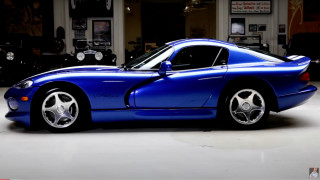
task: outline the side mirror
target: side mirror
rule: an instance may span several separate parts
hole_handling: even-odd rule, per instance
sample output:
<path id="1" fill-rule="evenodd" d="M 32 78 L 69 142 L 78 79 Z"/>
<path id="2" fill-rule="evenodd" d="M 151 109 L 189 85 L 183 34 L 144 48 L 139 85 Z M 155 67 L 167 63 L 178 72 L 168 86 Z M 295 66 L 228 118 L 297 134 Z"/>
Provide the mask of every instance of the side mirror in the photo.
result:
<path id="1" fill-rule="evenodd" d="M 158 73 L 160 74 L 158 75 L 165 76 L 167 71 L 172 71 L 172 65 L 170 61 L 165 61 L 161 63 Z"/>

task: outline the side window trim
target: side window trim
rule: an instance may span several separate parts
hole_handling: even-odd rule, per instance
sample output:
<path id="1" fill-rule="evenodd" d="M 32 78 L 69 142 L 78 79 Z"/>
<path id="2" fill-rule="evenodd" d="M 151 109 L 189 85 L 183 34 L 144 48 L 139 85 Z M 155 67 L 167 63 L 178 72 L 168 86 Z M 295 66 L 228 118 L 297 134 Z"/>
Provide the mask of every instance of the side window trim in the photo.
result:
<path id="1" fill-rule="evenodd" d="M 213 66 L 214 66 L 221 53 L 223 49 L 221 46 L 220 49 L 212 65 Z"/>
<path id="2" fill-rule="evenodd" d="M 186 48 L 195 47 L 203 46 L 216 48 L 219 49 L 218 52 L 215 57 L 213 61 L 212 61 L 213 63 L 209 66 L 196 68 L 184 69 L 175 69 L 175 70 L 173 69 L 172 71 L 184 71 L 188 70 L 203 69 L 209 68 L 213 67 L 216 62 L 219 58 L 222 53 L 222 52 L 225 48 L 220 46 L 210 45 L 194 45 L 192 46 L 184 47 L 179 50 L 180 51 L 175 54 L 175 52 L 171 58 L 170 56 L 170 61 L 172 62 L 177 56 L 182 51 Z M 174 65 L 178 67 L 179 66 L 184 66 L 182 65 Z"/>

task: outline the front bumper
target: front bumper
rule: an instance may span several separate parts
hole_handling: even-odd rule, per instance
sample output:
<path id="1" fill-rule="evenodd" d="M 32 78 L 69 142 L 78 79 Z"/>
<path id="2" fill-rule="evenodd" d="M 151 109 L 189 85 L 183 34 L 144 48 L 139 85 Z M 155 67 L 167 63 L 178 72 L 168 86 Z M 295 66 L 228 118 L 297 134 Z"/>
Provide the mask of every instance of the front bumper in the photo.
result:
<path id="1" fill-rule="evenodd" d="M 5 116 L 7 119 L 17 122 L 24 124 L 26 126 L 31 126 L 30 113 L 31 112 L 8 112 Z"/>
<path id="2" fill-rule="evenodd" d="M 8 107 L 9 111 L 6 115 L 5 117 L 8 119 L 13 121 L 22 123 L 26 125 L 26 126 L 30 126 L 31 124 L 30 116 L 31 106 L 31 102 L 34 95 L 38 88 L 39 87 L 29 87 L 31 88 L 21 89 L 11 88 L 5 93 L 4 97 L 8 104 L 8 100 L 13 98 L 14 99 L 16 100 L 18 107 L 16 110 L 10 109 L 8 105 Z M 28 97 L 28 101 L 23 101 L 22 102 L 21 97 Z"/>
<path id="3" fill-rule="evenodd" d="M 302 104 L 303 104 L 314 95 L 317 90 L 318 89 L 314 86 L 310 85 L 305 88 L 301 90 L 297 93 L 278 97 L 278 110 L 281 111 L 298 106 Z"/>

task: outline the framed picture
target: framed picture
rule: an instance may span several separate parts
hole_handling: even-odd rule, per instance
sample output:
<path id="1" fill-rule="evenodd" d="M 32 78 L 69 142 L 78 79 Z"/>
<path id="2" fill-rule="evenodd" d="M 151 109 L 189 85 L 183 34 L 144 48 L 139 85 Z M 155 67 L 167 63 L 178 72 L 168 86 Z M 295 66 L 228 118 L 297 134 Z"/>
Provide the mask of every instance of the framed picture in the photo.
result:
<path id="1" fill-rule="evenodd" d="M 278 34 L 278 45 L 285 45 L 286 43 L 286 35 L 282 34 Z"/>
<path id="2" fill-rule="evenodd" d="M 231 14 L 271 14 L 272 10 L 272 1 L 270 0 L 229 0 L 231 1 L 230 6 L 230 10 Z"/>
<path id="3" fill-rule="evenodd" d="M 72 18 L 72 30 L 87 30 L 87 18 Z"/>
<path id="4" fill-rule="evenodd" d="M 257 30 L 257 24 L 249 24 L 249 32 L 256 32 Z"/>
<path id="5" fill-rule="evenodd" d="M 231 18 L 231 34 L 234 35 L 245 35 L 245 18 Z"/>
<path id="6" fill-rule="evenodd" d="M 266 31 L 266 24 L 258 24 L 258 31 Z"/>
<path id="7" fill-rule="evenodd" d="M 86 35 L 85 34 L 85 30 L 75 30 L 74 33 L 74 37 L 77 39 L 85 39 Z"/>
<path id="8" fill-rule="evenodd" d="M 27 35 L 31 37 L 31 39 L 35 39 L 40 38 L 49 39 L 53 38 L 54 33 L 53 0 L 43 0 L 31 1 L 25 2 L 27 1 L 6 0 L 2 0 L 0 3 L 0 18 L 1 16 L 0 25 L 0 32 L 5 32 L 5 34 L 12 35 L 20 34 Z"/>
<path id="9" fill-rule="evenodd" d="M 111 46 L 111 20 L 93 20 L 92 23 L 92 30 L 93 40 L 101 40 L 105 41 L 105 42 L 107 46 Z"/>
<path id="10" fill-rule="evenodd" d="M 279 33 L 285 33 L 286 32 L 285 28 L 285 24 L 279 24 Z"/>

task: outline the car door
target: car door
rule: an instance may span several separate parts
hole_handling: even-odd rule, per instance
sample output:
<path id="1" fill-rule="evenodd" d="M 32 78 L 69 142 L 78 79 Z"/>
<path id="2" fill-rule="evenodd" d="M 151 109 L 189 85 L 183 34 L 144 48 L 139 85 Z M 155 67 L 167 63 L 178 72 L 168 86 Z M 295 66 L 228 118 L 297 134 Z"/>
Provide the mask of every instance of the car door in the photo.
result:
<path id="1" fill-rule="evenodd" d="M 159 75 L 158 79 L 143 86 L 142 86 L 135 90 L 135 104 L 137 108 L 196 108 L 203 107 L 208 99 L 213 95 L 220 91 L 222 87 L 224 77 L 227 70 L 228 50 L 222 47 L 210 46 L 192 46 L 183 48 L 173 57 L 168 60 L 172 62 L 172 71 L 166 73 L 168 74 L 162 77 Z"/>

